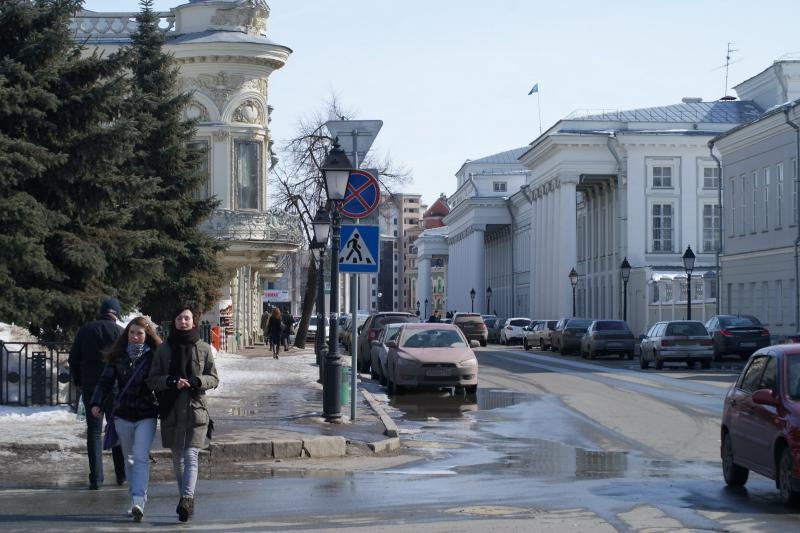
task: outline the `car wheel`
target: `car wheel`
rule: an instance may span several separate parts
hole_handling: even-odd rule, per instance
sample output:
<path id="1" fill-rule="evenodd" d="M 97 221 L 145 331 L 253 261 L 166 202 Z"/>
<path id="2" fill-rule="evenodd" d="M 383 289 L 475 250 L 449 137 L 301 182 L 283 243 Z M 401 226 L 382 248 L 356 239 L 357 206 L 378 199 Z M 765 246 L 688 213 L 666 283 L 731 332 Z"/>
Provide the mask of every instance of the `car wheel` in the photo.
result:
<path id="1" fill-rule="evenodd" d="M 663 369 L 663 360 L 659 358 L 656 352 L 653 352 L 654 361 L 654 365 L 657 370 L 659 370 Z"/>
<path id="2" fill-rule="evenodd" d="M 466 395 L 474 395 L 477 393 L 478 385 L 471 385 L 470 386 L 466 386 L 464 387 Z"/>
<path id="3" fill-rule="evenodd" d="M 645 359 L 643 355 L 640 355 L 640 369 L 647 370 L 649 367 L 649 361 Z"/>
<path id="4" fill-rule="evenodd" d="M 371 379 L 376 380 L 378 379 L 378 375 L 375 371 L 371 364 L 370 375 Z"/>
<path id="5" fill-rule="evenodd" d="M 710 369 L 711 367 L 711 359 L 704 359 L 703 361 L 702 359 L 701 365 L 702 369 Z"/>
<path id="6" fill-rule="evenodd" d="M 539 344 L 539 348 L 542 352 L 543 351 L 547 349 L 547 345 L 544 342 L 542 338 L 540 338 L 538 340 Z"/>
<path id="7" fill-rule="evenodd" d="M 386 387 L 388 382 L 386 376 L 383 375 L 383 373 L 381 373 L 379 378 L 379 382 L 382 386 Z"/>
<path id="8" fill-rule="evenodd" d="M 396 382 L 392 381 L 391 383 L 390 381 L 391 387 L 391 392 L 393 396 L 401 395 L 404 391 L 403 387 L 398 385 Z"/>
<path id="9" fill-rule="evenodd" d="M 560 347 L 558 351 L 559 351 L 560 355 L 564 356 L 567 355 L 567 352 L 565 348 L 561 347 Z"/>
<path id="10" fill-rule="evenodd" d="M 523 346 L 524 350 L 529 351 L 530 349 L 529 344 L 528 346 L 527 338 L 524 338 L 523 341 Z"/>
<path id="11" fill-rule="evenodd" d="M 725 433 L 722 444 L 722 460 L 723 476 L 726 484 L 731 487 L 740 487 L 744 486 L 748 479 L 749 475 L 749 470 L 735 463 L 731 440 L 729 434 Z"/>
<path id="12" fill-rule="evenodd" d="M 791 453 L 788 447 L 783 449 L 780 458 L 780 462 L 778 466 L 778 486 L 783 503 L 788 506 L 794 506 L 800 503 L 800 492 L 793 490 L 792 485 L 792 466 L 793 466 Z"/>
<path id="13" fill-rule="evenodd" d="M 480 340 L 480 346 L 482 347 L 486 347 L 488 343 L 487 340 Z"/>
<path id="14" fill-rule="evenodd" d="M 716 345 L 714 345 L 713 350 L 713 359 L 718 362 L 722 360 L 722 355 Z"/>

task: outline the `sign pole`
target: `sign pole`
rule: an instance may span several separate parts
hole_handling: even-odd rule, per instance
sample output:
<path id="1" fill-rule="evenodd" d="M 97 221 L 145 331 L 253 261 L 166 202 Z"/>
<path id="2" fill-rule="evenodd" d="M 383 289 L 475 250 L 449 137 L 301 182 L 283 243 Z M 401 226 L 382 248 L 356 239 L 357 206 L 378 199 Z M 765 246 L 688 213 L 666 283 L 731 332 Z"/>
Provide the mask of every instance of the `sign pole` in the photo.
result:
<path id="1" fill-rule="evenodd" d="M 356 401 L 358 378 L 357 380 L 358 366 L 358 342 L 356 342 L 352 351 L 351 366 L 351 414 L 351 422 L 355 422 L 357 413 Z M 358 324 L 357 318 L 358 298 L 360 290 L 359 283 L 361 277 L 357 274 L 352 274 L 351 281 L 351 307 L 353 331 L 351 338 L 358 340 L 357 328 Z M 352 130 L 353 148 L 353 160 L 355 169 L 360 169 L 360 162 L 358 156 L 358 129 Z M 360 223 L 357 218 L 355 224 Z"/>

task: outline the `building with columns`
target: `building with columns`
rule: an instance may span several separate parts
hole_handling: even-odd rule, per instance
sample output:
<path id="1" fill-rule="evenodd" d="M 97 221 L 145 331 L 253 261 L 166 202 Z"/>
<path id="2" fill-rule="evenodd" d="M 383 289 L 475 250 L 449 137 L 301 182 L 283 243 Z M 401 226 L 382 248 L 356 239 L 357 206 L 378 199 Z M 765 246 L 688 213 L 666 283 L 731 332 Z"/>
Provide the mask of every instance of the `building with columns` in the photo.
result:
<path id="1" fill-rule="evenodd" d="M 224 296 L 218 307 L 203 317 L 214 322 L 222 320 L 228 333 L 242 346 L 252 345 L 261 335 L 259 326 L 265 282 L 282 276 L 286 263 L 284 256 L 297 250 L 304 240 L 298 219 L 281 210 L 269 210 L 267 204 L 267 174 L 274 160 L 269 122 L 273 108 L 268 102 L 268 77 L 288 61 L 291 49 L 267 39 L 268 6 L 263 0 L 191 0 L 166 12 L 158 13 L 166 39 L 165 51 L 172 54 L 179 69 L 181 89 L 193 92 L 193 102 L 185 109 L 186 117 L 200 120 L 195 142 L 207 148 L 208 154 L 204 167 L 208 177 L 207 186 L 198 194 L 215 195 L 221 202 L 203 228 L 229 246 L 219 259 L 226 276 L 220 282 Z M 136 13 L 106 13 L 80 11 L 73 20 L 76 41 L 84 43 L 88 51 L 111 52 L 130 43 L 130 36 L 136 29 Z"/>

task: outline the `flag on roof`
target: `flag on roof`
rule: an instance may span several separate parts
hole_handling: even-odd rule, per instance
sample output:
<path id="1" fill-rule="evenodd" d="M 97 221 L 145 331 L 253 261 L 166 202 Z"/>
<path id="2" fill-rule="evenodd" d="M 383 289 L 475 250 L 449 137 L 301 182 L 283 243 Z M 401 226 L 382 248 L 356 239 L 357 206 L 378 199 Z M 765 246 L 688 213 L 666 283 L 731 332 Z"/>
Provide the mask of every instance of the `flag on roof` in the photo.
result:
<path id="1" fill-rule="evenodd" d="M 538 81 L 532 88 L 529 92 L 528 95 L 531 95 L 539 92 L 538 83 Z"/>

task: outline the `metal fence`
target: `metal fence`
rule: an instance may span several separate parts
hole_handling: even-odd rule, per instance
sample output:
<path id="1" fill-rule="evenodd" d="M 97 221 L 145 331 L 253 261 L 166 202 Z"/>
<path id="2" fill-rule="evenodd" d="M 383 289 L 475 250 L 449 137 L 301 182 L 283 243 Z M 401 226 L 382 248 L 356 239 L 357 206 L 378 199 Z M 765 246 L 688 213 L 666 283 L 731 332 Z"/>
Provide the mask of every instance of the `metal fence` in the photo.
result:
<path id="1" fill-rule="evenodd" d="M 68 359 L 71 343 L 55 342 L 8 342 L 0 341 L 0 404 L 24 406 L 37 405 L 71 405 L 75 403 L 75 391 L 72 385 Z"/>

